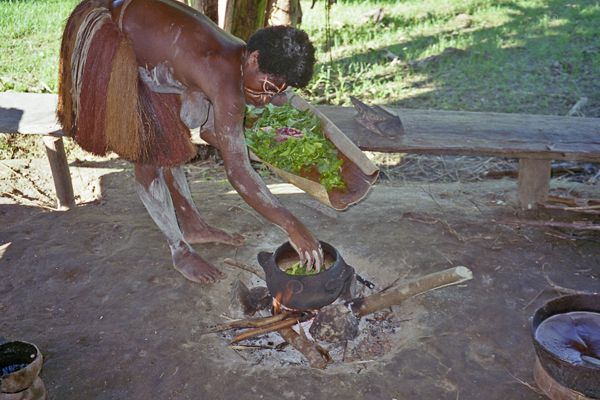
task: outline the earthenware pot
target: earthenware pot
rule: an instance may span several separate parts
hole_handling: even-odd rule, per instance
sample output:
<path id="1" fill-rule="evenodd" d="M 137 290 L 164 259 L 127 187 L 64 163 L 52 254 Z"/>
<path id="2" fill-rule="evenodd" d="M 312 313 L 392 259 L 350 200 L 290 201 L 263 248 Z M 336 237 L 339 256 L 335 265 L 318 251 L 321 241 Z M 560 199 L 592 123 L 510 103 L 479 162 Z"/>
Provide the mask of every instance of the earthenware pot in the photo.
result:
<path id="1" fill-rule="evenodd" d="M 0 376 L 0 400 L 45 400 L 47 397 L 46 389 L 42 381 L 38 376 L 42 367 L 43 361 L 43 357 L 36 345 L 30 343 L 18 341 L 4 343 L 0 345 L 0 369 L 8 368 L 11 366 L 27 364 L 11 373 Z"/>
<path id="2" fill-rule="evenodd" d="M 298 310 L 311 310 L 318 309 L 333 302 L 341 295 L 349 290 L 352 278 L 355 270 L 345 262 L 337 250 L 328 243 L 320 242 L 326 259 L 334 262 L 331 266 L 317 274 L 304 276 L 290 275 L 283 271 L 280 266 L 299 259 L 296 252 L 288 241 L 272 252 L 262 252 L 258 254 L 258 261 L 265 273 L 267 286 L 272 296 L 286 307 Z"/>
<path id="3" fill-rule="evenodd" d="M 531 332 L 536 353 L 542 368 L 559 384 L 587 396 L 600 399 L 600 367 L 591 365 L 576 365 L 570 362 L 565 361 L 542 345 L 536 337 L 536 332 L 541 323 L 547 319 L 555 315 L 579 311 L 584 311 L 600 313 L 600 294 L 570 295 L 557 298 L 548 302 L 535 313 L 532 320 Z"/>

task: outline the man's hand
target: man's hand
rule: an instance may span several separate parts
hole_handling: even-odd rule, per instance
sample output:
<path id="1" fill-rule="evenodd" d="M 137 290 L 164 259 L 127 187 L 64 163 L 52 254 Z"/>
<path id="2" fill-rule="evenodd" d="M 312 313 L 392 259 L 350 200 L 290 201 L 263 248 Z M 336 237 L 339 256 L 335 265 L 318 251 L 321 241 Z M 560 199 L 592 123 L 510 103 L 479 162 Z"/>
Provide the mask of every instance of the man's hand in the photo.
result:
<path id="1" fill-rule="evenodd" d="M 289 241 L 298 254 L 302 265 L 306 265 L 306 269 L 310 270 L 314 267 L 318 273 L 323 265 L 324 259 L 323 251 L 320 244 L 306 228 L 299 222 L 294 224 L 292 228 L 288 229 Z"/>

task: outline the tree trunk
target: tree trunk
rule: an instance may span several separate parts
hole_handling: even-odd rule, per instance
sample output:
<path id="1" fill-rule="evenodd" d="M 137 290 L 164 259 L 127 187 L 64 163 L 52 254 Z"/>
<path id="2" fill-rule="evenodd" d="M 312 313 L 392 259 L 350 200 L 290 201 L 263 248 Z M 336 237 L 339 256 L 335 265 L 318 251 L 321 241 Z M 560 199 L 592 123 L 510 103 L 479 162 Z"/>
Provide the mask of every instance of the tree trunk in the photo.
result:
<path id="1" fill-rule="evenodd" d="M 240 38 L 245 41 L 258 29 L 264 27 L 267 2 L 269 0 L 228 0 L 227 3 L 224 24 L 224 29 L 235 36 Z"/>
<path id="2" fill-rule="evenodd" d="M 218 0 L 188 0 L 193 8 L 197 9 L 210 18 L 214 23 L 218 24 L 219 20 L 218 19 Z"/>
<path id="3" fill-rule="evenodd" d="M 267 17 L 265 21 L 265 26 L 283 25 L 296 27 L 302 22 L 302 12 L 300 2 L 300 0 L 269 0 L 267 6 Z"/>

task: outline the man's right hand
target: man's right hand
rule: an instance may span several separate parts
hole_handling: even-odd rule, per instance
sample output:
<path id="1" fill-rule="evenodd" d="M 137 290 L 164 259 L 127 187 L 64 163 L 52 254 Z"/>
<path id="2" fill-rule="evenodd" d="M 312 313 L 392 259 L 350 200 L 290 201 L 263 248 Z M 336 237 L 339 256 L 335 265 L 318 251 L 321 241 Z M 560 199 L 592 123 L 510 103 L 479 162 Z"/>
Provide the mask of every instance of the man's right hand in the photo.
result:
<path id="1" fill-rule="evenodd" d="M 298 253 L 301 264 L 306 265 L 306 269 L 309 270 L 314 269 L 319 272 L 324 262 L 324 258 L 323 251 L 319 242 L 315 239 L 311 233 L 304 225 L 298 221 L 293 224 L 291 228 L 287 229 L 289 240 L 292 246 L 296 251 Z"/>

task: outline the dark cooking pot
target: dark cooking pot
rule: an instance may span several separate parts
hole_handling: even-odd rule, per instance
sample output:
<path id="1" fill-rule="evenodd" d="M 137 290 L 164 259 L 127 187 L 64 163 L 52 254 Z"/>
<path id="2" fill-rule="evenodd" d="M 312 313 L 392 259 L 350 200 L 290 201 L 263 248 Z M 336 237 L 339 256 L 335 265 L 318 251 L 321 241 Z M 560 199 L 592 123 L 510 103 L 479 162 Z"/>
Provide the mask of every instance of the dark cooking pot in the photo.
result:
<path id="1" fill-rule="evenodd" d="M 555 354 L 544 347 L 536 338 L 536 331 L 542 322 L 554 315 L 567 313 L 577 311 L 587 311 L 600 313 L 600 294 L 570 295 L 557 298 L 548 302 L 541 308 L 537 310 L 533 317 L 531 331 L 534 347 L 542 368 L 559 384 L 593 398 L 600 398 L 600 367 L 589 365 L 576 365 L 560 358 Z"/>
<path id="2" fill-rule="evenodd" d="M 296 252 L 288 241 L 276 249 L 275 253 L 263 252 L 258 254 L 258 261 L 265 272 L 267 286 L 272 296 L 279 300 L 281 304 L 289 308 L 300 310 L 318 309 L 335 301 L 344 292 L 349 289 L 354 272 L 353 268 L 347 265 L 337 250 L 326 242 L 320 242 L 324 253 L 325 259 L 333 261 L 333 265 L 317 274 L 305 276 L 296 276 L 287 274 L 279 266 L 291 261 L 297 261 L 298 257 Z"/>

